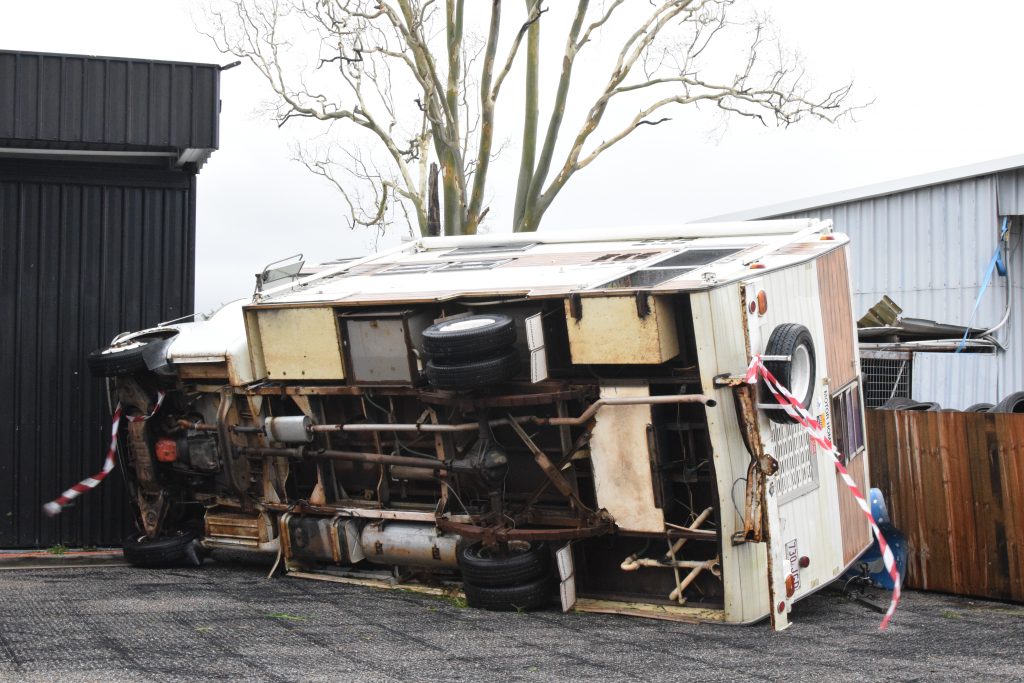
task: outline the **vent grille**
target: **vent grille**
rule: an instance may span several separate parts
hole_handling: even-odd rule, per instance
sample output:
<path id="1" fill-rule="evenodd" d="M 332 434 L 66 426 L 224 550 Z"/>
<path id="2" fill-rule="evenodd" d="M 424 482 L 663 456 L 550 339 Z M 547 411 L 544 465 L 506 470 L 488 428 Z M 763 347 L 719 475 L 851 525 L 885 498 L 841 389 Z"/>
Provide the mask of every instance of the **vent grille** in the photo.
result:
<path id="1" fill-rule="evenodd" d="M 772 423 L 771 434 L 774 450 L 773 454 L 779 464 L 779 474 L 777 482 L 777 489 L 780 505 L 788 502 L 818 488 L 819 484 L 818 459 L 817 451 L 809 437 L 800 425 Z"/>

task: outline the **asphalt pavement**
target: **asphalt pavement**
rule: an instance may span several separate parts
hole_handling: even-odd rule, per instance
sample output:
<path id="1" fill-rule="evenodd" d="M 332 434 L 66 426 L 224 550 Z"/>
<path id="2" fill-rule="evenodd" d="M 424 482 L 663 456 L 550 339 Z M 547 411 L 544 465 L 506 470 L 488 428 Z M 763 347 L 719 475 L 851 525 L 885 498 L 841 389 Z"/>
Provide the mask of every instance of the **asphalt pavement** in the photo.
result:
<path id="1" fill-rule="evenodd" d="M 888 632 L 878 632 L 879 614 L 825 590 L 796 605 L 790 630 L 775 634 L 766 623 L 750 626 L 699 625 L 594 614 L 563 614 L 555 610 L 505 615 L 467 608 L 445 598 L 287 577 L 266 579 L 266 567 L 209 561 L 199 569 L 145 570 L 124 566 L 0 570 L 0 680 L 21 681 L 427 681 L 553 681 L 557 680 L 740 681 L 1024 680 L 1024 607 L 908 591 Z"/>

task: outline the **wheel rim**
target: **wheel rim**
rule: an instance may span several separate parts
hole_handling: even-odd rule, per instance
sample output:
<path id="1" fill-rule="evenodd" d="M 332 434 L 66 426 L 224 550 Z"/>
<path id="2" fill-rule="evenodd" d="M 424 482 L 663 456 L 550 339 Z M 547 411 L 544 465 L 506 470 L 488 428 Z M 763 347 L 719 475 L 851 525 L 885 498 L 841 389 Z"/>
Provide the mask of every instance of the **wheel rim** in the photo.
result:
<path id="1" fill-rule="evenodd" d="M 443 325 L 439 327 L 439 331 L 449 332 L 469 330 L 477 329 L 491 325 L 497 322 L 494 318 L 488 317 L 476 317 L 468 319 L 454 321 Z"/>
<path id="2" fill-rule="evenodd" d="M 809 350 L 805 344 L 799 344 L 792 353 L 790 378 L 792 386 L 791 393 L 799 400 L 803 402 L 808 393 L 813 376 L 813 372 Z"/>
<path id="3" fill-rule="evenodd" d="M 121 345 L 108 347 L 101 352 L 101 355 L 106 355 L 115 353 L 119 353 L 133 349 L 139 348 L 145 346 L 146 342 L 142 341 L 137 341 Z"/>
<path id="4" fill-rule="evenodd" d="M 477 548 L 476 553 L 477 557 L 484 559 L 491 559 L 508 557 L 525 554 L 530 551 L 531 545 L 528 541 L 512 540 L 507 543 L 508 549 L 507 553 L 502 553 L 499 546 L 489 547 L 481 545 Z"/>

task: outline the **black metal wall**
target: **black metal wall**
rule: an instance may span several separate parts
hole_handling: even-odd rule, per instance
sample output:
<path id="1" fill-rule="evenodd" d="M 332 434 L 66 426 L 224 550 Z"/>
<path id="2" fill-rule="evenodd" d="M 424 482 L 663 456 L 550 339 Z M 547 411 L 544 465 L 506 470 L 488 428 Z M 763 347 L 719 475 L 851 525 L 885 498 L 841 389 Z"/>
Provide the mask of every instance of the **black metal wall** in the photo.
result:
<path id="1" fill-rule="evenodd" d="M 218 147 L 219 67 L 215 65 L 173 63 L 147 60 L 0 51 L 0 146 L 105 150 L 181 150 L 189 148 L 212 149 Z"/>
<path id="2" fill-rule="evenodd" d="M 190 313 L 193 306 L 195 206 L 194 172 L 118 164 L 52 163 L 24 160 L 0 160 L 0 547 L 45 547 L 60 543 L 71 546 L 118 544 L 128 529 L 130 517 L 122 480 L 118 471 L 55 519 L 46 518 L 40 507 L 71 484 L 100 470 L 109 438 L 110 418 L 102 382 L 89 375 L 84 356 L 125 329 L 138 329 Z"/>

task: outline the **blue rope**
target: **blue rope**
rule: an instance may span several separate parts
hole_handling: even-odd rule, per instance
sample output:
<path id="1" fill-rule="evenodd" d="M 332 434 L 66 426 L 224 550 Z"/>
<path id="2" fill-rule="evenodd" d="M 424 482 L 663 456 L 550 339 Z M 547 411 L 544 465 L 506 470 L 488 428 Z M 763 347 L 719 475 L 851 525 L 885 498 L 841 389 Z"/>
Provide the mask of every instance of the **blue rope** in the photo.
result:
<path id="1" fill-rule="evenodd" d="M 997 245 L 988 265 L 983 281 L 970 318 L 965 330 L 962 338 L 955 352 L 960 353 L 965 347 L 971 328 L 979 309 L 984 294 L 992 279 L 993 274 L 1001 263 L 1001 243 L 1008 229 L 1008 217 L 1004 216 L 1002 222 L 999 238 Z"/>

